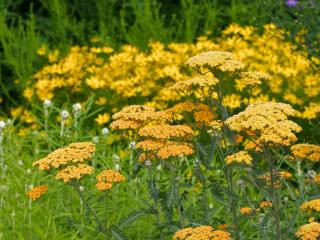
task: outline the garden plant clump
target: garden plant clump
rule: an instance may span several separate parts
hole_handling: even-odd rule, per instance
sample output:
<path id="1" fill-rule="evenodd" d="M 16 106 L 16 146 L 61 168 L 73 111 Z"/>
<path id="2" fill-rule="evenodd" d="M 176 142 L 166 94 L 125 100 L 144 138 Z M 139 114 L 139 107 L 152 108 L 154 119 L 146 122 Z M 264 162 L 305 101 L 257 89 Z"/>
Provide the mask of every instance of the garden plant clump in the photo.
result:
<path id="1" fill-rule="evenodd" d="M 129 239 L 186 240 L 288 240 L 320 240 L 320 234 L 320 142 L 320 75 L 316 44 L 310 45 L 313 38 L 307 27 L 293 34 L 288 24 L 286 30 L 280 22 L 264 21 L 255 26 L 232 23 L 220 16 L 225 23 L 216 34 L 208 31 L 207 20 L 200 19 L 195 32 L 183 25 L 186 36 L 181 41 L 178 29 L 175 37 L 163 34 L 160 39 L 150 37 L 143 40 L 144 46 L 133 33 L 135 28 L 147 28 L 137 14 L 140 8 L 152 2 L 145 14 L 152 13 L 148 18 L 162 22 L 161 5 L 154 1 L 145 1 L 139 5 L 133 0 L 126 5 L 109 2 L 121 10 L 122 15 L 109 18 L 110 26 L 118 26 L 110 19 L 121 19 L 120 24 L 131 23 L 127 27 L 132 32 L 119 32 L 119 47 L 110 41 L 115 38 L 111 29 L 99 25 L 99 30 L 108 32 L 109 36 L 91 33 L 89 41 L 80 41 L 80 35 L 72 36 L 79 41 L 71 42 L 67 48 L 48 43 L 30 47 L 32 53 L 38 62 L 36 68 L 30 60 L 29 73 L 15 75 L 16 79 L 9 85 L 0 81 L 3 110 L 0 119 L 0 239 L 104 239 L 125 240 Z M 280 5 L 301 22 L 305 9 L 317 9 L 317 3 L 302 1 L 283 1 Z M 0 61 L 0 73 L 13 74 L 19 67 L 15 66 L 8 72 L 9 46 L 4 42 L 5 30 L 0 29 L 1 51 L 7 55 Z M 192 5 L 188 18 L 196 8 L 208 19 L 210 14 L 193 1 L 181 1 L 183 14 Z M 54 10 L 57 18 L 69 6 L 55 0 L 56 5 L 44 4 L 46 10 Z M 133 9 L 135 23 L 130 22 L 131 16 L 125 16 L 126 8 Z M 83 6 L 80 0 L 73 9 L 81 16 Z M 213 8 L 226 3 L 203 1 Z M 175 20 L 163 14 L 163 21 L 170 21 L 177 28 Z M 35 4 L 36 16 L 42 16 L 39 5 Z M 153 24 L 160 36 L 163 26 Z M 13 98 L 12 91 L 20 92 L 20 98 Z M 91 1 L 103 8 L 104 1 Z M 39 32 L 49 39 L 60 34 L 50 35 Z M 96 21 L 92 20 L 90 27 L 97 28 Z M 13 21 L 12 29 L 20 29 Z M 68 31 L 76 33 L 70 24 Z M 15 5 L 8 2 L 9 10 Z M 79 29 L 87 30 L 83 24 Z"/>

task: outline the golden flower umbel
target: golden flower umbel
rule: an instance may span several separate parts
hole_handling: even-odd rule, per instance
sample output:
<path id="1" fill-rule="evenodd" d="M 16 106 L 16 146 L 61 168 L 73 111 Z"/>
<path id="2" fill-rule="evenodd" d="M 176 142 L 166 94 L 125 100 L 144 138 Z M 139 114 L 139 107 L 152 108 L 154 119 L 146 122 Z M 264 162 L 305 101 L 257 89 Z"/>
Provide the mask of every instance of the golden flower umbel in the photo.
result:
<path id="1" fill-rule="evenodd" d="M 238 71 L 244 68 L 244 66 L 240 61 L 233 59 L 233 57 L 232 53 L 228 52 L 216 51 L 207 51 L 209 52 L 204 52 L 195 56 L 192 57 L 185 63 L 189 66 L 201 72 L 202 69 L 208 69 L 211 71 L 232 72 Z"/>
<path id="2" fill-rule="evenodd" d="M 110 189 L 113 185 L 115 183 L 123 182 L 125 180 L 124 176 L 119 173 L 118 171 L 112 170 L 104 170 L 96 176 L 97 182 L 96 186 L 98 190 L 103 191 Z"/>
<path id="3" fill-rule="evenodd" d="M 40 170 L 48 170 L 52 168 L 58 168 L 65 165 L 71 164 L 82 163 L 85 161 L 90 159 L 95 151 L 96 148 L 94 144 L 90 142 L 80 142 L 78 143 L 73 143 L 65 147 L 60 148 L 47 155 L 46 157 L 37 161 L 32 164 L 34 166 L 38 166 Z"/>
<path id="4" fill-rule="evenodd" d="M 315 211 L 316 212 L 320 212 L 320 199 L 316 199 L 303 203 L 300 207 L 301 209 L 307 212 Z"/>
<path id="5" fill-rule="evenodd" d="M 297 139 L 294 133 L 301 131 L 301 127 L 292 121 L 288 120 L 288 116 L 294 115 L 294 110 L 290 105 L 282 103 L 264 102 L 266 103 L 258 103 L 249 105 L 244 111 L 231 117 L 227 119 L 226 123 L 231 129 L 238 132 L 242 132 L 249 133 L 254 136 L 255 140 L 257 140 L 262 143 L 274 144 L 279 145 L 289 145 Z"/>
<path id="6" fill-rule="evenodd" d="M 250 207 L 244 207 L 240 208 L 240 213 L 244 215 L 250 215 L 255 213 L 255 209 Z"/>
<path id="7" fill-rule="evenodd" d="M 320 223 L 316 222 L 313 222 L 300 226 L 298 230 L 295 234 L 300 240 L 318 240 L 320 236 Z"/>
<path id="8" fill-rule="evenodd" d="M 294 156 L 301 159 L 307 159 L 313 162 L 319 162 L 320 160 L 320 147 L 319 145 L 309 144 L 297 144 L 292 146 L 291 147 L 291 151 L 293 155 Z"/>
<path id="9" fill-rule="evenodd" d="M 36 200 L 46 193 L 48 190 L 48 186 L 46 185 L 40 185 L 35 187 L 34 187 L 29 191 L 27 193 L 28 197 L 32 200 Z"/>
<path id="10" fill-rule="evenodd" d="M 93 173 L 94 168 L 88 165 L 80 163 L 74 166 L 68 166 L 61 170 L 56 174 L 55 178 L 59 180 L 63 180 L 66 184 L 67 183 L 73 180 L 79 180 L 85 175 L 89 175 Z"/>
<path id="11" fill-rule="evenodd" d="M 225 231 L 219 230 L 215 230 L 210 226 L 200 226 L 198 227 L 188 227 L 180 230 L 175 233 L 173 239 L 176 240 L 226 240 L 231 240 L 231 234 Z"/>
<path id="12" fill-rule="evenodd" d="M 141 128 L 138 132 L 140 136 L 147 137 L 151 137 L 157 139 L 165 139 L 167 140 L 175 138 L 189 139 L 193 137 L 195 133 L 194 132 L 189 126 L 185 125 L 175 125 L 161 124 L 163 125 L 148 126 Z"/>
<path id="13" fill-rule="evenodd" d="M 231 155 L 228 155 L 225 160 L 227 164 L 240 163 L 247 165 L 251 165 L 252 161 L 252 158 L 247 151 L 240 151 Z"/>

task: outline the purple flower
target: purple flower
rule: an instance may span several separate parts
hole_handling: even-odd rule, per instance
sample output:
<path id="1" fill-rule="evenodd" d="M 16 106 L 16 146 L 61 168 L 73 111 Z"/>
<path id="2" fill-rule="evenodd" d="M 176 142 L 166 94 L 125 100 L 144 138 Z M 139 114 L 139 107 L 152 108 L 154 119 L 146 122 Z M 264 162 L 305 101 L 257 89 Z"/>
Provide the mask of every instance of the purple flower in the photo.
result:
<path id="1" fill-rule="evenodd" d="M 291 7 L 295 7 L 298 3 L 298 0 L 286 0 L 285 2 L 287 6 Z"/>

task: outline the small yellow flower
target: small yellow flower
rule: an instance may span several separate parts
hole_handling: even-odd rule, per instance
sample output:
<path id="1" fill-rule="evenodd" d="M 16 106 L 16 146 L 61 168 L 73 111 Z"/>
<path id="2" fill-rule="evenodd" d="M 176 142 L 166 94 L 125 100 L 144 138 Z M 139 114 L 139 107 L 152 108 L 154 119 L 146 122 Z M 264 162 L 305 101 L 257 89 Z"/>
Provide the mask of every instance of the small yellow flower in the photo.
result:
<path id="1" fill-rule="evenodd" d="M 99 114 L 97 118 L 95 118 L 95 122 L 96 121 L 98 125 L 102 125 L 106 123 L 110 120 L 110 115 L 107 113 L 103 113 L 105 114 Z"/>
<path id="2" fill-rule="evenodd" d="M 37 51 L 37 53 L 39 56 L 43 56 L 46 55 L 47 49 L 46 50 L 46 45 L 42 45 Z"/>
<path id="3" fill-rule="evenodd" d="M 99 97 L 95 102 L 97 105 L 101 106 L 106 104 L 107 102 L 107 98 L 103 97 Z"/>

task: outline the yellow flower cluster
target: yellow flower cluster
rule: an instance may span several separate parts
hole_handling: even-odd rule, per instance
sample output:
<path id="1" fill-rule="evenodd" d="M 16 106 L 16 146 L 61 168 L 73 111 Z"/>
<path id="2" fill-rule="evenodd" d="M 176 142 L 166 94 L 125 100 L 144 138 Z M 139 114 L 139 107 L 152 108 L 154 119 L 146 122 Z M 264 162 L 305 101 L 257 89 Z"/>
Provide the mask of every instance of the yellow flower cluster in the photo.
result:
<path id="1" fill-rule="evenodd" d="M 103 191 L 110 189 L 113 185 L 113 183 L 117 183 L 122 182 L 125 180 L 123 176 L 118 172 L 114 170 L 104 170 L 96 176 L 97 182 L 96 186 L 98 190 Z"/>
<path id="2" fill-rule="evenodd" d="M 176 100 L 177 96 L 170 91 L 167 86 L 190 78 L 189 72 L 185 69 L 184 64 L 186 60 L 188 65 L 201 71 L 208 67 L 213 70 L 226 71 L 233 71 L 245 67 L 246 71 L 265 72 L 269 73 L 273 78 L 265 82 L 266 86 L 258 86 L 259 97 L 250 99 L 250 102 L 257 101 L 270 101 L 268 95 L 272 94 L 276 101 L 286 102 L 295 106 L 300 117 L 311 119 L 316 117 L 316 111 L 320 106 L 320 73 L 313 68 L 306 52 L 298 51 L 294 45 L 285 39 L 286 33 L 272 24 L 266 25 L 262 34 L 252 27 L 243 27 L 233 24 L 224 30 L 221 37 L 211 40 L 206 37 L 199 37 L 195 43 L 173 43 L 166 46 L 158 42 L 150 42 L 148 51 L 144 52 L 133 46 L 127 45 L 123 46 L 120 52 L 113 53 L 112 49 L 106 46 L 97 47 L 77 46 L 72 47 L 67 55 L 61 57 L 56 50 L 50 56 L 50 63 L 35 74 L 24 94 L 30 100 L 34 94 L 41 100 L 50 99 L 58 96 L 59 90 L 67 90 L 75 96 L 91 95 L 93 92 L 99 100 L 107 91 L 113 96 L 109 96 L 111 108 L 119 106 L 123 98 L 142 97 L 151 101 L 154 106 L 166 107 L 167 100 Z M 235 84 L 235 90 L 240 90 L 246 85 L 255 85 L 265 76 L 249 74 L 252 76 L 243 79 Z M 242 101 L 246 102 L 244 94 L 232 90 L 228 93 L 234 101 L 232 107 L 238 107 Z M 220 48 L 233 53 L 219 52 Z M 313 59 L 317 64 L 320 60 Z M 166 88 L 159 88 L 162 84 Z M 243 64 L 238 61 L 233 59 L 239 59 Z M 116 98 L 121 95 L 121 100 Z"/>
<path id="3" fill-rule="evenodd" d="M 301 159 L 307 159 L 313 162 L 319 162 L 320 160 L 320 147 L 319 145 L 309 144 L 298 144 L 291 146 L 291 151 L 293 155 L 293 156 L 297 157 Z"/>
<path id="4" fill-rule="evenodd" d="M 247 151 L 240 151 L 231 155 L 228 155 L 225 160 L 227 164 L 240 163 L 248 165 L 251 165 L 252 161 L 252 157 L 249 155 Z"/>
<path id="5" fill-rule="evenodd" d="M 178 82 L 171 86 L 170 89 L 179 93 L 181 93 L 185 95 L 189 95 L 193 93 L 194 91 L 198 91 L 207 92 L 211 90 L 212 91 L 214 86 L 220 81 L 218 79 L 214 77 L 212 73 L 209 72 L 205 74 L 198 76 L 189 80 L 181 81 Z"/>
<path id="6" fill-rule="evenodd" d="M 267 208 L 272 207 L 272 202 L 270 201 L 263 201 L 261 202 L 260 203 L 260 208 Z"/>
<path id="7" fill-rule="evenodd" d="M 191 67 L 200 72 L 207 70 L 205 69 L 212 71 L 229 72 L 234 73 L 232 72 L 238 71 L 244 68 L 244 64 L 243 64 L 239 61 L 234 59 L 232 53 L 228 52 L 216 51 L 207 51 L 209 52 L 204 52 L 190 58 L 188 60 L 186 63 L 189 67 Z"/>
<path id="8" fill-rule="evenodd" d="M 84 174 L 85 175 L 89 175 L 93 172 L 94 168 L 88 165 L 84 164 L 78 164 L 74 166 L 68 166 L 61 170 L 56 174 L 55 178 L 59 180 L 63 180 L 65 183 L 69 182 L 73 180 L 78 180 L 82 178 Z"/>
<path id="9" fill-rule="evenodd" d="M 171 119 L 171 115 L 162 111 L 157 111 L 153 108 L 148 106 L 140 105 L 131 105 L 125 107 L 120 111 L 114 114 L 112 117 L 115 120 L 110 124 L 110 128 L 116 130 L 138 129 L 146 124 L 150 122 L 161 122 L 159 123 L 165 122 Z"/>
<path id="10" fill-rule="evenodd" d="M 318 240 L 320 236 L 320 223 L 316 222 L 313 222 L 300 226 L 298 230 L 295 234 L 300 240 Z"/>
<path id="11" fill-rule="evenodd" d="M 288 116 L 294 115 L 294 111 L 290 105 L 282 103 L 264 102 L 266 103 L 257 103 L 249 105 L 244 111 L 229 118 L 226 122 L 232 130 L 253 135 L 255 139 L 263 143 L 282 145 L 289 145 L 297 139 L 294 133 L 301 131 L 301 127 L 292 121 L 288 120 Z"/>
<path id="12" fill-rule="evenodd" d="M 250 215 L 254 213 L 255 213 L 255 209 L 254 209 L 250 207 L 242 207 L 244 208 L 240 208 L 240 213 L 244 215 Z"/>
<path id="13" fill-rule="evenodd" d="M 162 125 L 146 126 L 144 127 L 139 130 L 138 134 L 143 137 L 149 137 L 157 139 L 166 139 L 166 140 L 179 138 L 177 139 L 188 139 L 192 138 L 195 134 L 194 132 L 189 126 L 185 125 L 176 125 L 160 124 Z"/>
<path id="14" fill-rule="evenodd" d="M 219 230 L 215 230 L 210 226 L 200 226 L 198 227 L 191 227 L 185 228 L 180 230 L 175 233 L 173 239 L 176 240 L 231 240 L 231 234 L 225 231 Z"/>
<path id="15" fill-rule="evenodd" d="M 147 155 L 143 155 L 140 157 L 140 161 L 151 160 L 155 158 L 167 159 L 171 157 L 182 157 L 192 155 L 194 152 L 192 145 L 188 143 L 182 142 L 168 141 L 156 140 L 148 139 L 139 142 L 136 144 L 136 148 L 141 149 L 147 152 Z"/>
<path id="16" fill-rule="evenodd" d="M 271 76 L 270 75 L 266 73 L 256 72 L 243 72 L 241 73 L 240 74 L 240 78 L 236 80 L 236 88 L 241 91 L 245 88 L 249 86 L 250 87 L 254 87 L 259 85 L 263 83 L 262 82 L 269 80 L 271 80 Z"/>
<path id="17" fill-rule="evenodd" d="M 65 165 L 75 163 L 75 164 L 80 163 L 82 163 L 87 160 L 91 158 L 93 153 L 95 152 L 95 146 L 93 143 L 87 142 L 80 142 L 78 143 L 73 143 L 66 147 L 63 147 L 56 150 L 49 154 L 44 158 L 37 161 L 32 164 L 34 166 L 38 166 L 40 170 L 48 170 L 52 168 L 58 168 Z"/>
<path id="18" fill-rule="evenodd" d="M 56 179 L 60 179 L 67 183 L 73 180 L 79 180 L 83 175 L 87 175 L 93 173 L 93 167 L 83 163 L 91 158 L 96 149 L 95 144 L 88 142 L 79 142 L 77 143 L 72 143 L 68 146 L 57 149 L 48 155 L 44 158 L 37 161 L 32 164 L 34 166 L 38 166 L 40 170 L 49 170 L 53 168 L 57 169 L 62 167 L 55 176 Z"/>
<path id="19" fill-rule="evenodd" d="M 303 203 L 300 207 L 301 209 L 308 212 L 311 211 L 309 212 L 313 211 L 320 212 L 320 199 L 316 199 Z"/>
<path id="20" fill-rule="evenodd" d="M 34 187 L 29 191 L 27 193 L 28 197 L 32 200 L 34 201 L 35 200 L 39 198 L 43 195 L 48 191 L 48 186 L 46 185 L 40 185 L 35 187 Z"/>

